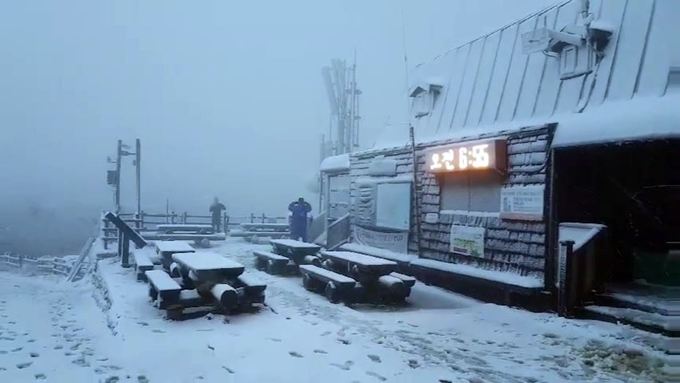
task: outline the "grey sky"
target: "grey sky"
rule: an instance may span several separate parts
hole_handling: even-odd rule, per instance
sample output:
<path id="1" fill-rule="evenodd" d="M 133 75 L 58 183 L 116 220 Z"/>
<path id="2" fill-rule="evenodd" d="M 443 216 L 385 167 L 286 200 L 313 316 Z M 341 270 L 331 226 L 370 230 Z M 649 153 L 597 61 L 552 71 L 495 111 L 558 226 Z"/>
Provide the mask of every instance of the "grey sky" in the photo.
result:
<path id="1" fill-rule="evenodd" d="M 363 91 L 363 144 L 369 144 L 387 121 L 402 122 L 406 103 L 403 97 L 404 73 L 400 0 L 187 1 L 132 1 L 98 2 L 81 0 L 41 2 L 7 1 L 0 5 L 0 137 L 3 149 L 1 197 L 5 205 L 21 206 L 32 201 L 54 207 L 101 209 L 111 206 L 112 192 L 105 184 L 106 156 L 113 154 L 118 137 L 132 144 L 137 136 L 143 143 L 143 197 L 145 210 L 164 210 L 166 197 L 177 210 L 206 211 L 213 195 L 219 195 L 232 213 L 283 213 L 287 202 L 301 195 L 312 198 L 305 188 L 317 169 L 319 136 L 328 126 L 328 108 L 319 69 L 335 57 L 351 59 L 355 48 L 358 56 L 358 82 Z M 551 3 L 556 0 L 404 0 L 409 63 L 411 67 L 451 48 Z M 133 168 L 126 163 L 124 203 L 133 207 Z"/>

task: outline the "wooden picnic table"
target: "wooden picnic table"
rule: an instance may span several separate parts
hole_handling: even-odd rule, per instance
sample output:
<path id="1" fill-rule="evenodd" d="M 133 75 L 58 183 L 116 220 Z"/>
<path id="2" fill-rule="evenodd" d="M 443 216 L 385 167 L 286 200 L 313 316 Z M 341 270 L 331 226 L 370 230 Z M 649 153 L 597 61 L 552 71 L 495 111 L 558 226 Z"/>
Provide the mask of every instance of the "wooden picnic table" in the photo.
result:
<path id="1" fill-rule="evenodd" d="M 315 244 L 307 243 L 290 239 L 273 239 L 269 241 L 276 253 L 293 259 L 297 264 L 306 256 L 314 255 L 320 251 L 321 247 Z"/>
<path id="2" fill-rule="evenodd" d="M 182 253 L 195 252 L 195 249 L 186 242 L 180 241 L 156 241 L 155 245 L 159 253 Z"/>
<path id="3" fill-rule="evenodd" d="M 211 279 L 215 282 L 220 282 L 213 279 L 226 278 L 235 278 L 242 274 L 245 268 L 242 264 L 226 258 L 221 255 L 211 252 L 199 252 L 197 253 L 183 253 L 173 254 L 172 259 L 180 266 L 195 273 L 198 279 Z"/>
<path id="4" fill-rule="evenodd" d="M 321 257 L 330 261 L 336 265 L 335 268 L 347 269 L 350 275 L 355 278 L 368 273 L 372 276 L 380 276 L 387 275 L 397 270 L 398 266 L 397 262 L 357 253 L 342 251 L 321 251 Z"/>

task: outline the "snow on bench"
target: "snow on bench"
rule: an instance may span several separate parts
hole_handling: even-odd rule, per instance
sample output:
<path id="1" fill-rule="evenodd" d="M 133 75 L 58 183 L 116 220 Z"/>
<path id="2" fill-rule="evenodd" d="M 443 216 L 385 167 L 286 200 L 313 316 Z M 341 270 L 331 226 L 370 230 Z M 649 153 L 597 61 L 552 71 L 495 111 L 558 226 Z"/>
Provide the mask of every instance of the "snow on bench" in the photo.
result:
<path id="1" fill-rule="evenodd" d="M 298 249 L 315 249 L 320 250 L 319 246 L 315 244 L 298 241 L 290 239 L 273 239 L 269 242 L 273 245 L 276 245 Z"/>
<path id="2" fill-rule="evenodd" d="M 154 269 L 154 265 L 146 251 L 141 251 L 144 249 L 139 249 L 134 251 L 133 255 L 136 269 L 138 273 L 142 273 L 146 271 Z"/>
<path id="3" fill-rule="evenodd" d="M 158 292 L 175 292 L 179 293 L 181 289 L 180 285 L 171 278 L 168 274 L 161 270 L 150 270 L 145 272 L 147 279 L 154 287 Z"/>
<path id="4" fill-rule="evenodd" d="M 416 283 L 416 279 L 413 277 L 399 273 L 395 272 L 392 273 L 388 275 L 399 279 L 403 281 L 405 285 L 409 287 L 413 287 Z"/>
<path id="5" fill-rule="evenodd" d="M 289 259 L 289 258 L 276 254 L 272 252 L 264 251 L 253 251 L 253 253 L 256 257 L 268 260 L 270 260 L 277 263 L 288 263 Z"/>
<path id="6" fill-rule="evenodd" d="M 367 255 L 352 252 L 344 251 L 322 251 L 321 254 L 323 257 L 328 258 L 335 261 L 342 261 L 356 264 L 367 267 L 376 266 L 394 266 L 396 269 L 397 263 L 393 261 Z"/>
<path id="7" fill-rule="evenodd" d="M 201 224 L 162 224 L 157 226 L 157 231 L 193 231 L 208 230 L 213 231 L 213 225 Z"/>
<path id="8" fill-rule="evenodd" d="M 530 276 L 521 276 L 518 274 L 510 272 L 502 272 L 483 269 L 468 265 L 460 264 L 456 264 L 427 259 L 417 259 L 410 262 L 411 267 L 422 268 L 463 275 L 471 277 L 483 279 L 526 288 L 544 288 L 544 283 L 542 279 Z"/>
<path id="9" fill-rule="evenodd" d="M 229 271 L 242 273 L 245 267 L 239 263 L 212 252 L 199 252 L 197 253 L 179 253 L 172 256 L 173 260 L 179 264 L 195 272 L 206 271 Z"/>
<path id="10" fill-rule="evenodd" d="M 195 252 L 195 249 L 186 242 L 180 241 L 156 241 L 155 245 L 158 251 L 162 253 L 186 253 Z"/>
<path id="11" fill-rule="evenodd" d="M 350 288 L 355 286 L 356 282 L 354 279 L 345 276 L 313 265 L 302 265 L 298 267 L 302 273 L 311 275 L 318 279 L 322 280 L 324 282 L 332 282 L 338 287 Z"/>
<path id="12" fill-rule="evenodd" d="M 241 274 L 237 279 L 250 293 L 257 294 L 262 292 L 266 290 L 266 284 L 265 284 L 256 278 L 251 275 L 247 274 Z"/>
<path id="13" fill-rule="evenodd" d="M 348 251 L 369 255 L 394 261 L 400 263 L 408 263 L 419 258 L 415 255 L 400 253 L 384 249 L 362 245 L 355 243 L 348 243 L 340 246 L 339 250 Z"/>
<path id="14" fill-rule="evenodd" d="M 289 225 L 285 223 L 241 223 L 239 226 L 245 229 L 261 229 L 276 230 L 285 231 L 289 229 Z"/>

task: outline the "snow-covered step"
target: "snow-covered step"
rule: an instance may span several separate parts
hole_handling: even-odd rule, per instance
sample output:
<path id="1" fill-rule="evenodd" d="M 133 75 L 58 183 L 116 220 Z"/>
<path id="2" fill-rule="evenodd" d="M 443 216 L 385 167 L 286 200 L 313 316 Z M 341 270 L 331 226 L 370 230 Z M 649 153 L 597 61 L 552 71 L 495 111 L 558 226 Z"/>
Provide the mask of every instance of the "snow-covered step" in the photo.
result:
<path id="1" fill-rule="evenodd" d="M 590 305 L 584 308 L 585 314 L 591 317 L 612 322 L 620 322 L 649 331 L 662 333 L 674 336 L 680 336 L 680 317 L 662 315 L 657 313 L 652 313 L 635 309 L 603 306 Z"/>
<path id="2" fill-rule="evenodd" d="M 676 300 L 659 298 L 658 296 L 640 296 L 614 292 L 602 294 L 597 298 L 597 302 L 602 305 L 619 307 L 624 308 L 628 308 L 669 316 L 680 316 L 680 301 Z"/>

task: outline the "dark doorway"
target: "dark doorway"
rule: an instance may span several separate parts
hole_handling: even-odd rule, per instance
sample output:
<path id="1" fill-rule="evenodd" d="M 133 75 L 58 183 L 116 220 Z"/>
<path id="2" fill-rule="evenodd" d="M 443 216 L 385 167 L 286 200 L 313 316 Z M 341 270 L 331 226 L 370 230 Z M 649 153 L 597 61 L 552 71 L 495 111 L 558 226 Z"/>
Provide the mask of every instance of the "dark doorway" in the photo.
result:
<path id="1" fill-rule="evenodd" d="M 668 253 L 680 244 L 680 140 L 659 141 L 601 145 L 557 149 L 555 153 L 555 205 L 557 222 L 599 223 L 608 226 L 610 254 L 601 254 L 606 269 L 607 283 L 628 283 L 640 277 L 642 268 L 668 268 Z"/>

